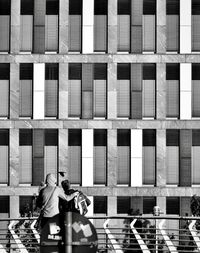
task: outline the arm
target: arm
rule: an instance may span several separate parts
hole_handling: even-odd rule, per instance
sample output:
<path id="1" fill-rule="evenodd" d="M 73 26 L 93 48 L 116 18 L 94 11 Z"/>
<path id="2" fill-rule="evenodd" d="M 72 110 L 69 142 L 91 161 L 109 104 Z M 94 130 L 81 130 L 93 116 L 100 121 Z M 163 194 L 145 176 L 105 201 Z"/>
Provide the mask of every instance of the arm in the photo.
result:
<path id="1" fill-rule="evenodd" d="M 59 189 L 59 193 L 58 196 L 62 199 L 68 201 L 72 200 L 76 195 L 77 197 L 78 192 L 75 192 L 69 195 L 66 195 L 62 189 Z"/>

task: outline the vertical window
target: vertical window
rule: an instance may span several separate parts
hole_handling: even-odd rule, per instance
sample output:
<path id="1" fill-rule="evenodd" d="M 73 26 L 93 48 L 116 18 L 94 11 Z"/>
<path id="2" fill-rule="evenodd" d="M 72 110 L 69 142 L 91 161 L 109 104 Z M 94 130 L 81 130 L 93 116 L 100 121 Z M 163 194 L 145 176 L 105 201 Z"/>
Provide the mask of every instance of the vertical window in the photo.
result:
<path id="1" fill-rule="evenodd" d="M 121 129 L 117 131 L 117 161 L 118 171 L 117 184 L 122 184 L 129 185 L 130 181 L 130 130 L 127 130 Z"/>
<path id="2" fill-rule="evenodd" d="M 156 0 L 143 0 L 143 51 L 152 52 L 156 51 L 155 50 L 155 31 L 156 13 Z"/>
<path id="3" fill-rule="evenodd" d="M 130 116 L 130 65 L 125 63 L 123 63 L 117 65 L 117 115 L 118 117 L 122 117 L 129 118 Z"/>
<path id="4" fill-rule="evenodd" d="M 81 52 L 82 42 L 81 32 L 82 20 L 82 0 L 69 0 L 69 51 L 72 51 Z"/>
<path id="5" fill-rule="evenodd" d="M 155 177 L 156 159 L 155 161 L 156 153 L 156 131 L 154 130 L 143 130 L 143 184 L 155 185 Z"/>
<path id="6" fill-rule="evenodd" d="M 70 64 L 69 65 L 69 106 L 69 117 L 81 117 L 81 84 L 82 68 L 81 64 L 77 63 L 72 63 Z"/>
<path id="7" fill-rule="evenodd" d="M 58 29 L 59 17 L 58 19 L 59 13 L 59 0 L 46 0 L 46 7 L 45 26 L 45 50 L 48 51 L 58 51 Z"/>
<path id="8" fill-rule="evenodd" d="M 199 168 L 200 156 L 200 130 L 193 130 L 192 133 L 192 184 L 200 184 L 200 172 Z"/>
<path id="9" fill-rule="evenodd" d="M 200 4 L 199 0 L 192 0 L 192 51 L 200 51 Z"/>
<path id="10" fill-rule="evenodd" d="M 105 196 L 94 196 L 94 214 L 107 214 L 107 197 Z"/>
<path id="11" fill-rule="evenodd" d="M 107 158 L 107 131 L 105 130 L 99 129 L 95 129 L 94 132 L 94 184 L 106 184 L 106 180 Z"/>
<path id="12" fill-rule="evenodd" d="M 19 182 L 22 184 L 31 184 L 32 182 L 32 130 L 28 129 L 20 129 L 19 136 L 19 142 L 20 148 L 19 146 L 20 156 L 20 175 Z"/>
<path id="13" fill-rule="evenodd" d="M 81 130 L 79 129 L 69 129 L 68 136 L 68 150 L 69 168 L 69 174 L 70 182 L 73 184 L 81 184 L 81 155 L 82 137 Z"/>
<path id="14" fill-rule="evenodd" d="M 58 133 L 57 129 L 34 129 L 33 132 L 33 171 L 32 173 L 33 177 L 32 181 L 33 185 L 39 185 L 45 178 L 48 173 L 52 173 L 56 176 L 57 176 L 58 152 Z"/>
<path id="15" fill-rule="evenodd" d="M 29 63 L 21 63 L 20 66 L 20 88 L 19 93 L 20 99 L 20 105 L 19 116 L 22 117 L 32 117 L 32 111 L 33 87 L 33 64 Z"/>
<path id="16" fill-rule="evenodd" d="M 179 4 L 179 0 L 167 0 L 166 4 L 166 8 L 167 16 L 166 15 L 167 23 L 167 51 L 173 51 L 177 52 L 179 49 L 179 9 L 180 9 Z"/>
<path id="17" fill-rule="evenodd" d="M 107 64 L 101 63 L 98 63 L 94 64 L 94 83 L 93 90 L 94 88 L 93 95 L 94 96 L 93 100 L 94 110 L 93 108 L 94 117 L 106 117 L 106 104 L 107 86 Z"/>
<path id="18" fill-rule="evenodd" d="M 10 207 L 9 200 L 9 196 L 0 196 L 0 218 L 3 219 L 9 218 L 9 213 Z M 7 231 L 8 229 L 8 221 L 1 221 L 1 230 L 3 231 Z M 3 232 L 2 231 L 0 236 L 1 244 L 7 243 L 8 241 L 8 239 L 5 240 L 5 235 L 2 235 Z"/>
<path id="19" fill-rule="evenodd" d="M 156 83 L 156 68 L 155 64 L 151 64 L 143 64 L 143 84 L 142 99 L 143 117 L 150 118 L 155 118 L 155 101 Z"/>
<path id="20" fill-rule="evenodd" d="M 143 214 L 152 214 L 153 211 L 153 207 L 156 206 L 156 198 L 154 197 L 143 197 Z"/>
<path id="21" fill-rule="evenodd" d="M 179 64 L 168 64 L 170 63 L 166 64 L 166 77 L 167 95 L 167 99 L 166 104 L 167 102 L 166 116 L 168 117 L 175 118 L 179 118 L 179 103 L 180 85 L 179 81 L 180 79 L 180 75 Z"/>
<path id="22" fill-rule="evenodd" d="M 125 51 L 129 52 L 130 50 L 130 30 L 131 14 L 130 16 L 131 5 L 130 0 L 118 0 L 118 17 L 117 15 L 118 23 L 118 51 Z"/>
<path id="23" fill-rule="evenodd" d="M 9 163 L 9 149 L 8 151 L 9 145 L 9 131 L 7 130 L 1 129 L 0 132 L 0 170 L 1 174 L 0 183 L 2 184 L 6 184 L 8 183 Z"/>
<path id="24" fill-rule="evenodd" d="M 11 12 L 10 0 L 0 0 L 0 32 L 1 36 L 0 45 L 0 52 L 7 52 L 9 51 L 10 35 L 10 10 Z"/>
<path id="25" fill-rule="evenodd" d="M 166 197 L 166 213 L 168 216 L 173 215 L 173 216 L 175 215 L 179 216 L 180 214 L 180 198 L 178 197 Z M 179 220 L 172 220 L 168 219 L 166 223 L 166 228 L 167 228 L 169 233 L 172 234 L 172 233 L 177 234 L 179 229 Z"/>
<path id="26" fill-rule="evenodd" d="M 200 64 L 192 64 L 192 117 L 200 117 L 200 101 L 199 99 L 200 95 Z"/>
<path id="27" fill-rule="evenodd" d="M 117 214 L 127 214 L 128 210 L 130 209 L 131 203 L 131 198 L 127 196 L 122 196 L 124 197 L 118 196 L 117 199 Z"/>
<path id="28" fill-rule="evenodd" d="M 58 111 L 58 69 L 58 64 L 56 63 L 51 63 L 49 64 L 45 64 L 45 116 L 48 117 L 57 117 Z"/>
<path id="29" fill-rule="evenodd" d="M 107 0 L 95 0 L 94 3 L 94 51 L 99 51 L 106 52 L 107 50 L 107 8 L 108 10 L 107 4 Z"/>
<path id="30" fill-rule="evenodd" d="M 34 1 L 32 0 L 21 0 L 21 7 L 20 26 L 20 49 L 21 51 L 30 52 L 32 51 L 33 31 L 33 17 Z"/>
<path id="31" fill-rule="evenodd" d="M 179 130 L 171 130 L 171 129 L 166 131 L 166 145 L 167 147 L 166 151 L 167 173 L 167 180 L 166 178 L 167 184 L 178 185 L 179 183 Z"/>
<path id="32" fill-rule="evenodd" d="M 29 214 L 29 212 L 33 212 L 33 197 L 31 196 L 20 196 L 19 202 L 20 201 L 19 205 L 20 209 L 20 215 L 23 216 Z"/>
<path id="33" fill-rule="evenodd" d="M 8 117 L 9 113 L 9 88 L 10 70 L 10 65 L 6 63 L 0 63 L 0 117 Z"/>

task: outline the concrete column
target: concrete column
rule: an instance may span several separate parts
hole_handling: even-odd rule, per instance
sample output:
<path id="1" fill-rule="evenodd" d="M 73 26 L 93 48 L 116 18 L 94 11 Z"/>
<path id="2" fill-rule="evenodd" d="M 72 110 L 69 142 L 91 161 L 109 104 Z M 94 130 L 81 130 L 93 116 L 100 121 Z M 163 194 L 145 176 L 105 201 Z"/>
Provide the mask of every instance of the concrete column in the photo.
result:
<path id="1" fill-rule="evenodd" d="M 59 63 L 59 119 L 64 119 L 68 118 L 68 63 Z"/>
<path id="2" fill-rule="evenodd" d="M 110 119 L 116 119 L 117 117 L 117 64 L 115 63 L 108 63 L 108 74 L 107 72 L 108 80 L 107 78 L 108 86 L 108 90 L 107 107 L 108 109 L 107 114 L 107 118 Z"/>
<path id="3" fill-rule="evenodd" d="M 19 218 L 20 214 L 19 213 L 20 206 L 18 205 L 20 204 L 19 201 L 19 196 L 10 196 L 9 201 L 10 199 L 10 209 L 9 214 L 10 212 L 10 218 Z"/>
<path id="4" fill-rule="evenodd" d="M 157 129 L 156 134 L 156 170 L 157 170 L 156 175 L 156 186 L 165 186 L 166 184 L 166 130 L 161 130 Z"/>
<path id="5" fill-rule="evenodd" d="M 69 0 L 60 0 L 59 5 L 59 52 L 60 54 L 64 54 L 68 53 L 68 24 L 69 4 Z"/>
<path id="6" fill-rule="evenodd" d="M 107 148 L 108 152 L 107 157 L 108 161 L 107 180 L 107 185 L 110 186 L 116 186 L 117 184 L 117 130 L 111 129 L 109 129 L 107 130 L 108 138 Z"/>
<path id="7" fill-rule="evenodd" d="M 131 129 L 131 186 L 142 186 L 142 130 L 140 129 Z"/>
<path id="8" fill-rule="evenodd" d="M 83 25 L 82 30 L 83 28 L 82 37 L 82 43 L 83 41 L 82 52 L 84 54 L 93 53 L 94 49 L 94 10 L 94 0 L 83 0 L 83 18 L 82 23 L 83 21 Z"/>
<path id="9" fill-rule="evenodd" d="M 156 66 L 156 119 L 165 119 L 166 117 L 166 64 L 161 63 L 157 63 Z"/>
<path id="10" fill-rule="evenodd" d="M 59 143 L 58 149 L 59 159 L 59 172 L 65 172 L 63 178 L 60 174 L 59 177 L 59 186 L 61 182 L 61 181 L 69 178 L 68 161 L 68 129 L 59 129 L 58 137 L 59 139 L 58 143 Z"/>
<path id="11" fill-rule="evenodd" d="M 180 53 L 182 54 L 186 54 L 191 53 L 191 0 L 181 0 L 180 3 Z"/>
<path id="12" fill-rule="evenodd" d="M 93 129 L 83 129 L 82 132 L 82 186 L 93 186 L 93 145 Z"/>
<path id="13" fill-rule="evenodd" d="M 192 112 L 191 103 L 191 93 L 192 79 L 191 81 L 192 76 L 191 63 L 181 63 L 180 66 L 180 119 L 191 119 L 191 110 Z"/>
<path id="14" fill-rule="evenodd" d="M 11 0 L 11 29 L 10 46 L 10 50 L 11 54 L 15 54 L 19 53 L 20 47 L 20 0 Z"/>
<path id="15" fill-rule="evenodd" d="M 10 119 L 18 119 L 19 117 L 19 64 L 17 63 L 11 63 L 10 66 L 10 107 Z"/>
<path id="16" fill-rule="evenodd" d="M 108 53 L 110 53 L 112 54 L 117 52 L 117 1 L 109 0 L 108 1 Z"/>
<path id="17" fill-rule="evenodd" d="M 43 63 L 36 63 L 38 64 L 34 64 L 33 73 L 34 78 L 33 79 L 33 119 L 44 119 L 44 98 L 45 80 L 45 64 Z"/>
<path id="18" fill-rule="evenodd" d="M 157 48 L 157 53 L 165 53 L 166 51 L 166 0 L 158 0 L 156 1 L 157 5 L 156 16 L 157 29 L 156 33 L 157 39 L 157 44 L 156 42 Z"/>
<path id="19" fill-rule="evenodd" d="M 107 199 L 107 214 L 108 216 L 112 216 L 117 215 L 117 197 L 115 196 L 108 196 Z"/>
<path id="20" fill-rule="evenodd" d="M 157 197 L 156 205 L 160 207 L 161 212 L 164 214 L 166 214 L 166 197 Z"/>
<path id="21" fill-rule="evenodd" d="M 19 147 L 19 129 L 10 129 L 9 144 L 10 154 L 9 158 L 10 162 L 9 161 L 10 166 L 9 177 L 10 186 L 18 186 L 19 184 Z"/>

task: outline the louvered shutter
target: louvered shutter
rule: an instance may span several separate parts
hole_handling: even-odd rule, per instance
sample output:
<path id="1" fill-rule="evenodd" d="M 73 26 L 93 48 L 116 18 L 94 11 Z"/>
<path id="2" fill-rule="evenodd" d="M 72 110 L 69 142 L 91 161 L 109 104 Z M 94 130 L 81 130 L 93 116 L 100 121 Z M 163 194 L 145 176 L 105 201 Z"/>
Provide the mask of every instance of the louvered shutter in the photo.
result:
<path id="1" fill-rule="evenodd" d="M 81 52 L 81 23 L 82 25 L 81 19 L 81 15 L 69 15 L 69 51 Z"/>
<path id="2" fill-rule="evenodd" d="M 32 80 L 20 80 L 20 117 L 31 117 L 32 115 Z"/>
<path id="3" fill-rule="evenodd" d="M 81 115 L 81 80 L 69 80 L 69 113 L 69 117 L 80 117 Z"/>
<path id="4" fill-rule="evenodd" d="M 192 15 L 192 51 L 200 51 L 200 15 Z"/>
<path id="5" fill-rule="evenodd" d="M 200 99 L 199 101 L 200 93 L 200 80 L 193 80 L 192 83 L 192 116 L 195 117 L 200 117 Z"/>
<path id="6" fill-rule="evenodd" d="M 33 35 L 34 43 L 34 53 L 44 53 L 45 51 L 45 22 L 46 4 L 46 0 L 35 0 L 34 3 L 34 37 Z"/>
<path id="7" fill-rule="evenodd" d="M 9 50 L 9 46 L 10 30 L 10 15 L 0 15 L 0 32 L 1 36 L 0 45 L 0 51 L 4 52 L 8 52 Z"/>
<path id="8" fill-rule="evenodd" d="M 106 117 L 106 84 L 106 80 L 94 80 L 94 100 L 93 98 L 94 104 L 94 117 Z"/>
<path id="9" fill-rule="evenodd" d="M 23 51 L 27 52 L 32 51 L 33 32 L 33 16 L 31 15 L 21 15 L 20 20 L 21 20 L 20 27 L 20 41 L 21 45 L 20 46 L 20 50 Z"/>
<path id="10" fill-rule="evenodd" d="M 9 95 L 9 80 L 0 80 L 0 117 L 8 117 L 8 111 Z"/>
<path id="11" fill-rule="evenodd" d="M 118 113 L 118 117 L 127 117 L 127 119 L 130 115 L 130 80 L 117 80 L 117 97 Z"/>
<path id="12" fill-rule="evenodd" d="M 167 19 L 167 51 L 173 51 L 177 52 L 179 48 L 179 15 L 167 15 L 166 19 Z"/>
<path id="13" fill-rule="evenodd" d="M 45 50 L 48 51 L 58 51 L 58 15 L 46 15 L 45 20 Z"/>
<path id="14" fill-rule="evenodd" d="M 156 51 L 155 50 L 155 15 L 143 15 L 143 51 L 152 52 Z"/>
<path id="15" fill-rule="evenodd" d="M 143 98 L 142 97 L 143 102 L 143 117 L 155 117 L 155 81 L 153 80 L 143 80 L 143 94 L 142 92 Z"/>
<path id="16" fill-rule="evenodd" d="M 5 184 L 9 183 L 8 182 L 8 171 L 9 167 L 8 166 L 9 152 L 8 148 L 9 142 L 9 134 L 8 130 L 0 130 L 0 170 L 1 174 L 0 183 Z"/>
<path id="17" fill-rule="evenodd" d="M 167 80 L 167 111 L 166 113 L 167 117 L 179 117 L 179 95 L 180 91 L 179 86 L 179 81 L 177 80 Z"/>
<path id="18" fill-rule="evenodd" d="M 118 51 L 125 51 L 129 52 L 130 50 L 130 15 L 118 15 Z"/>
<path id="19" fill-rule="evenodd" d="M 142 51 L 142 21 L 143 5 L 143 1 L 139 0 L 132 0 L 131 3 L 131 52 L 134 53 L 141 53 Z"/>

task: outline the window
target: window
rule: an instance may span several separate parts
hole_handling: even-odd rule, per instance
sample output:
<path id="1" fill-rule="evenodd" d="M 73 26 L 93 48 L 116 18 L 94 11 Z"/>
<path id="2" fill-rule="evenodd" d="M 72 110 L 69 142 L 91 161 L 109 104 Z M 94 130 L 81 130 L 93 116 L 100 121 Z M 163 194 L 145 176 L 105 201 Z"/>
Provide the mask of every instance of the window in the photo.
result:
<path id="1" fill-rule="evenodd" d="M 107 160 L 107 131 L 103 129 L 95 129 L 94 132 L 94 184 L 106 184 L 106 178 Z"/>
<path id="2" fill-rule="evenodd" d="M 143 184 L 146 185 L 155 185 L 155 177 L 156 159 L 155 161 L 156 153 L 156 131 L 154 130 L 145 130 L 147 129 L 143 130 Z"/>
<path id="3" fill-rule="evenodd" d="M 155 26 L 156 4 L 156 0 L 132 0 L 134 1 L 126 0 L 118 0 L 118 51 L 125 51 L 135 53 L 141 53 L 142 51 L 153 52 L 155 51 Z"/>
<path id="4" fill-rule="evenodd" d="M 10 37 L 10 17 L 11 5 L 10 0 L 0 0 L 0 32 L 1 36 L 0 45 L 0 52 L 7 52 L 9 51 Z"/>
<path id="5" fill-rule="evenodd" d="M 34 5 L 34 1 L 32 0 L 21 0 L 21 7 L 20 26 L 20 50 L 23 51 L 27 52 L 32 51 L 33 32 L 33 21 Z"/>
<path id="6" fill-rule="evenodd" d="M 31 212 L 33 212 L 33 196 L 20 196 L 20 215 L 23 216 L 29 214 Z"/>
<path id="7" fill-rule="evenodd" d="M 48 117 L 57 117 L 58 113 L 58 64 L 56 63 L 52 63 L 48 64 L 45 64 L 45 116 Z"/>
<path id="8" fill-rule="evenodd" d="M 117 113 L 118 115 L 116 116 L 120 117 L 129 118 L 130 114 L 130 65 L 125 63 L 123 63 L 117 65 Z"/>
<path id="9" fill-rule="evenodd" d="M 107 0 L 95 0 L 94 3 L 94 51 L 106 52 L 107 50 Z"/>
<path id="10" fill-rule="evenodd" d="M 117 131 L 117 166 L 118 170 L 117 184 L 122 184 L 129 185 L 130 183 L 130 141 L 130 131 L 131 130 L 121 129 Z"/>
<path id="11" fill-rule="evenodd" d="M 39 185 L 45 178 L 48 173 L 53 173 L 56 177 L 57 175 L 58 161 L 58 131 L 55 129 L 34 129 L 33 132 L 33 170 L 32 175 L 33 179 L 32 181 L 33 185 Z"/>
<path id="12" fill-rule="evenodd" d="M 28 129 L 20 129 L 19 134 L 19 142 L 20 148 L 19 146 L 20 158 L 20 164 L 19 183 L 22 184 L 31 184 L 32 182 L 32 130 Z"/>
<path id="13" fill-rule="evenodd" d="M 2 129 L 0 131 L 0 169 L 1 175 L 0 180 L 0 184 L 8 184 L 9 165 L 9 130 L 3 129 Z"/>
<path id="14" fill-rule="evenodd" d="M 8 117 L 9 113 L 9 88 L 10 70 L 10 65 L 6 63 L 0 63 L 0 117 Z"/>
<path id="15" fill-rule="evenodd" d="M 32 117 L 32 113 L 33 93 L 33 64 L 29 63 L 21 63 L 20 66 L 20 80 L 19 97 L 20 103 L 19 116 L 22 117 Z"/>
<path id="16" fill-rule="evenodd" d="M 9 218 L 9 212 L 10 208 L 9 199 L 10 201 L 9 196 L 0 196 L 0 217 L 1 219 L 5 219 Z M 1 221 L 1 230 L 3 231 L 7 231 L 8 229 L 8 225 L 9 225 L 8 221 Z M 2 235 L 2 232 L 0 236 L 1 241 L 1 245 L 2 243 L 3 245 L 8 243 L 8 242 L 7 238 L 5 241 L 5 235 Z"/>
<path id="17" fill-rule="evenodd" d="M 179 4 L 179 0 L 167 0 L 166 5 L 167 17 L 166 15 L 167 23 L 167 51 L 173 51 L 178 52 L 179 48 L 179 9 L 180 9 Z"/>
<path id="18" fill-rule="evenodd" d="M 153 207 L 156 206 L 156 198 L 154 197 L 143 197 L 143 214 L 152 214 L 153 211 Z"/>
<path id="19" fill-rule="evenodd" d="M 81 34 L 82 30 L 81 28 L 82 24 L 82 0 L 69 0 L 69 51 L 81 52 L 82 42 L 82 38 Z"/>
<path id="20" fill-rule="evenodd" d="M 126 196 L 118 196 L 117 199 L 117 214 L 127 214 L 129 209 L 130 209 L 131 199 L 130 197 Z"/>
<path id="21" fill-rule="evenodd" d="M 192 51 L 200 51 L 200 2 L 197 0 L 192 0 Z"/>
<path id="22" fill-rule="evenodd" d="M 155 64 L 147 63 L 148 64 L 143 64 L 143 81 L 142 100 L 142 113 L 144 118 L 155 118 L 155 102 L 156 84 L 156 68 Z"/>
<path id="23" fill-rule="evenodd" d="M 200 156 L 200 130 L 193 130 L 192 133 L 192 184 L 200 184 L 200 172 L 199 168 Z"/>
<path id="24" fill-rule="evenodd" d="M 166 214 L 169 215 L 167 214 L 174 215 L 179 215 L 180 209 L 179 197 L 166 197 Z"/>
<path id="25" fill-rule="evenodd" d="M 180 85 L 179 81 L 180 79 L 180 75 L 179 64 L 168 64 L 170 63 L 166 64 L 166 77 L 167 95 L 167 102 L 166 100 L 167 105 L 166 112 L 166 116 L 172 118 L 179 118 L 179 117 L 180 105 L 179 107 L 180 101 L 179 97 L 180 91 Z"/>
<path id="26" fill-rule="evenodd" d="M 46 7 L 45 26 L 45 50 L 48 51 L 58 51 L 58 37 L 59 11 L 59 0 L 46 0 Z"/>
<path id="27" fill-rule="evenodd" d="M 68 136 L 68 148 L 69 174 L 69 179 L 72 184 L 81 184 L 81 158 L 82 160 L 81 154 L 82 138 L 82 134 L 80 129 L 69 129 Z"/>
<path id="28" fill-rule="evenodd" d="M 200 102 L 199 98 L 200 94 L 200 64 L 192 64 L 192 117 L 200 117 Z"/>
<path id="29" fill-rule="evenodd" d="M 179 183 L 179 130 L 169 129 L 171 130 L 166 130 L 166 147 L 167 145 L 166 154 L 166 159 L 167 165 L 166 163 L 167 175 L 167 184 L 178 185 Z"/>
<path id="30" fill-rule="evenodd" d="M 94 214 L 107 214 L 107 197 L 105 196 L 94 196 Z"/>

